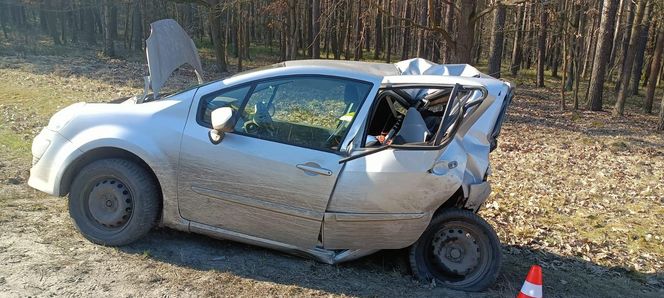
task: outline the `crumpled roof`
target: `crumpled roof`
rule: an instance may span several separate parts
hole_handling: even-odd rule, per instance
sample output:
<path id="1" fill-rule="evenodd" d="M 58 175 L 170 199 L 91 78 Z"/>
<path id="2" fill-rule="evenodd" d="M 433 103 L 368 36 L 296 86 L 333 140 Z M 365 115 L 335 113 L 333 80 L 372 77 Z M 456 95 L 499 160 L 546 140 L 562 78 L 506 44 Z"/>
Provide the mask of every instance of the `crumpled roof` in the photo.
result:
<path id="1" fill-rule="evenodd" d="M 411 75 L 437 75 L 450 76 L 473 77 L 480 77 L 484 78 L 489 77 L 470 65 L 466 64 L 438 64 L 422 58 L 415 58 L 404 60 L 393 64 L 377 62 L 369 62 L 353 61 L 316 59 L 312 60 L 299 60 L 287 61 L 278 65 L 282 67 L 295 66 L 305 66 L 309 65 L 335 67 L 380 76 Z"/>
<path id="2" fill-rule="evenodd" d="M 488 77 L 475 68 L 467 64 L 438 64 L 422 58 L 415 58 L 407 60 L 401 61 L 394 64 L 402 75 L 436 75 L 451 76 L 474 77 Z"/>

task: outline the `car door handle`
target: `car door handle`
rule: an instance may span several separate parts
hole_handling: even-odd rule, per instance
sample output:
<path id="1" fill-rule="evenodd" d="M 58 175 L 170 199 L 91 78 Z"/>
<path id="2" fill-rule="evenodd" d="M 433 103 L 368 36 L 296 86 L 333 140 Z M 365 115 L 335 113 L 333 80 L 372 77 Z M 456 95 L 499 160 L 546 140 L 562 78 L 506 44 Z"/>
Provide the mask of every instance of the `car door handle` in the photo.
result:
<path id="1" fill-rule="evenodd" d="M 321 167 L 314 163 L 307 163 L 303 164 L 297 164 L 296 167 L 301 170 L 307 173 L 321 175 L 327 176 L 331 176 L 333 173 L 332 171 Z"/>

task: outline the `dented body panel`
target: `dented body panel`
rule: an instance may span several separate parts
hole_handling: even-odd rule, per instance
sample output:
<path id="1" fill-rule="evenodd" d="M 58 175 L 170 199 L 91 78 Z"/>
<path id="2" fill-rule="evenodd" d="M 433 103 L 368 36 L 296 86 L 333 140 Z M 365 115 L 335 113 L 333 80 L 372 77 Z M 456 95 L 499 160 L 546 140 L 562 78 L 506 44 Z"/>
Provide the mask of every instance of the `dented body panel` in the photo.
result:
<path id="1" fill-rule="evenodd" d="M 33 153 L 35 157 L 29 184 L 33 187 L 56 196 L 66 195 L 72 169 L 81 157 L 100 148 L 113 148 L 129 152 L 144 161 L 157 178 L 163 195 L 162 225 L 182 230 L 259 245 L 313 258 L 328 263 L 348 261 L 382 249 L 398 249 L 412 245 L 425 230 L 435 212 L 447 204 L 477 211 L 490 194 L 490 185 L 488 181 L 489 157 L 511 96 L 511 84 L 486 76 L 468 65 L 437 65 L 422 59 L 413 59 L 394 64 L 307 61 L 286 62 L 268 69 L 239 75 L 210 83 L 176 95 L 141 104 L 79 104 L 72 113 L 61 127 L 50 126 L 36 138 Z M 366 95 L 354 104 L 359 105 L 345 134 L 334 151 L 325 151 L 254 137 L 240 131 L 228 132 L 219 144 L 211 143 L 208 134 L 210 127 L 201 123 L 201 102 L 210 95 L 247 86 L 252 91 L 261 82 L 282 78 L 316 77 L 351 80 L 368 86 Z M 477 102 L 442 145 L 394 145 L 376 150 L 364 145 L 364 135 L 381 91 L 402 86 L 417 89 L 411 95 L 414 101 L 420 100 L 437 88 L 467 88 L 466 103 Z"/>

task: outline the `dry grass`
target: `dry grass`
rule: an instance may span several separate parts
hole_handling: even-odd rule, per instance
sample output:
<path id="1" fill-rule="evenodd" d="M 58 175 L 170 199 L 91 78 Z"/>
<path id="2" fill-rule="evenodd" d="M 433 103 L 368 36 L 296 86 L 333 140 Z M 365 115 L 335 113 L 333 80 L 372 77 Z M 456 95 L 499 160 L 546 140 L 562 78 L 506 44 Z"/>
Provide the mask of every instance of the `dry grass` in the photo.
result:
<path id="1" fill-rule="evenodd" d="M 664 296 L 664 136 L 653 131 L 654 117 L 632 113 L 639 105 L 630 105 L 626 118 L 611 118 L 607 112 L 558 112 L 557 107 L 557 89 L 535 88 L 529 83 L 534 81 L 528 71 L 518 78 L 506 78 L 517 82 L 518 92 L 499 141 L 499 149 L 492 154 L 494 195 L 480 213 L 495 226 L 504 245 L 505 264 L 497 284 L 486 293 L 472 294 L 459 293 L 414 282 L 407 272 L 402 251 L 388 251 L 348 264 L 330 266 L 240 244 L 160 229 L 134 245 L 118 249 L 92 245 L 76 233 L 68 218 L 66 200 L 48 197 L 26 186 L 30 140 L 54 111 L 76 101 L 100 101 L 140 93 L 145 69 L 142 63 L 100 58 L 91 50 L 64 56 L 4 56 L 0 57 L 0 162 L 0 274 L 0 292 L 13 296 L 23 295 L 180 296 L 404 296 L 408 295 L 429 296 L 510 296 L 518 291 L 528 267 L 536 262 L 544 266 L 546 296 Z M 192 73 L 185 71 L 175 77 L 176 86 L 186 85 Z M 271 62 L 260 57 L 251 62 L 256 65 Z M 558 81 L 548 80 L 548 86 L 557 86 Z"/>

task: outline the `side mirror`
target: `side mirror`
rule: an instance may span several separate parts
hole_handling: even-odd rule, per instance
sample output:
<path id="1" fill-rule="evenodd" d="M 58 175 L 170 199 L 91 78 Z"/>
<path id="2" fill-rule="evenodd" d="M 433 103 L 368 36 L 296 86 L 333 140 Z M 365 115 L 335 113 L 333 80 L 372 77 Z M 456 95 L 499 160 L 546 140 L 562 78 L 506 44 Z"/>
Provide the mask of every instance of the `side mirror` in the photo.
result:
<path id="1" fill-rule="evenodd" d="M 210 141 L 214 144 L 220 143 L 223 138 L 225 133 L 233 131 L 235 121 L 235 112 L 229 107 L 222 107 L 214 110 L 211 114 L 211 118 L 212 128 L 209 133 Z"/>

